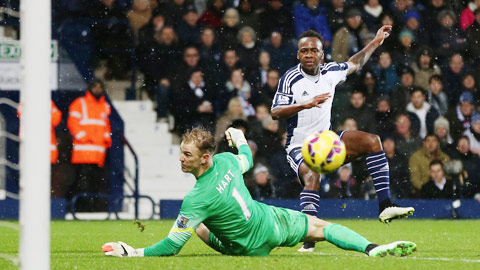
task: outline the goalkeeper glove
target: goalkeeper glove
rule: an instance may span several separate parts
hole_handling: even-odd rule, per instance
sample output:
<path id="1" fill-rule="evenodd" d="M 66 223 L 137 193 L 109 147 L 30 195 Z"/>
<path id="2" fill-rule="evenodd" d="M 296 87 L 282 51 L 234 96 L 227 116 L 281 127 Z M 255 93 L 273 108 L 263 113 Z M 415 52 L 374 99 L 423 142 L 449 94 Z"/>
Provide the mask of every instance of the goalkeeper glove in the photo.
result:
<path id="1" fill-rule="evenodd" d="M 243 132 L 240 130 L 235 128 L 229 127 L 225 132 L 226 138 L 228 142 L 230 147 L 235 147 L 239 148 L 242 145 L 248 145 L 248 144 Z"/>
<path id="2" fill-rule="evenodd" d="M 104 251 L 106 256 L 125 257 L 143 257 L 144 255 L 144 250 L 143 248 L 139 249 L 135 249 L 123 242 L 119 241 L 120 242 L 111 242 L 107 243 L 102 246 L 102 250 Z"/>

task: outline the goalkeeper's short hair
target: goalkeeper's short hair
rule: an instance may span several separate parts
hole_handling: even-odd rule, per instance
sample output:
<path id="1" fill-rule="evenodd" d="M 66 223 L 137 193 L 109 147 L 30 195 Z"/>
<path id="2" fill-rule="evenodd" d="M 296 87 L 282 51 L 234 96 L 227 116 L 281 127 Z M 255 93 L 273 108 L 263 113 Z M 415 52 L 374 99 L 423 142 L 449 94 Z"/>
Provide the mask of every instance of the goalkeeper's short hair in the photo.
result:
<path id="1" fill-rule="evenodd" d="M 215 139 L 212 133 L 208 131 L 203 127 L 195 127 L 194 129 L 188 130 L 183 134 L 182 138 L 182 142 L 185 143 L 194 143 L 201 152 L 204 153 L 206 152 L 212 154 L 216 151 L 215 150 L 216 144 Z"/>

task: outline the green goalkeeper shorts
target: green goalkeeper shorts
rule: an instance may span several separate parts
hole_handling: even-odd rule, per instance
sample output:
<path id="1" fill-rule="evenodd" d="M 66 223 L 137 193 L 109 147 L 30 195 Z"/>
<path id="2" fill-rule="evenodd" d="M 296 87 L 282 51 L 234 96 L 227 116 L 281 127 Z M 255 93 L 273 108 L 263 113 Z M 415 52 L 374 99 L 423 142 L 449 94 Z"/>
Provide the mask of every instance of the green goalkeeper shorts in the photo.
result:
<path id="1" fill-rule="evenodd" d="M 282 208 L 278 207 L 270 206 L 275 218 L 275 222 L 279 228 L 275 232 L 275 237 L 271 238 L 270 244 L 273 245 L 272 249 L 276 247 L 281 246 L 291 247 L 296 245 L 300 242 L 307 236 L 308 228 L 308 220 L 306 215 L 298 211 Z"/>
<path id="2" fill-rule="evenodd" d="M 306 237 L 308 230 L 308 223 L 307 216 L 301 212 L 283 208 L 271 206 L 267 206 L 271 211 L 273 218 L 273 227 L 271 222 L 260 223 L 264 226 L 269 226 L 269 230 L 271 234 L 261 236 L 263 238 L 263 244 L 253 249 L 243 251 L 239 253 L 224 246 L 216 237 L 213 233 L 210 233 L 209 238 L 210 246 L 222 254 L 230 255 L 253 256 L 265 256 L 270 254 L 271 250 L 277 247 L 289 247 L 297 245 L 300 242 Z"/>

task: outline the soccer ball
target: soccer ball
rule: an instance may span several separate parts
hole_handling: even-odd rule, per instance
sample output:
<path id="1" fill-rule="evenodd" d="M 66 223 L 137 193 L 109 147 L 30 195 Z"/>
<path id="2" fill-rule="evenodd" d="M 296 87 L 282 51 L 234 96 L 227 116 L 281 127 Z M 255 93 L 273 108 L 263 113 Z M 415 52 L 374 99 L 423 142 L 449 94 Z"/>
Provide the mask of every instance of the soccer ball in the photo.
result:
<path id="1" fill-rule="evenodd" d="M 302 147 L 302 154 L 305 162 L 310 169 L 316 172 L 325 174 L 334 171 L 343 164 L 346 156 L 346 149 L 344 144 L 336 133 L 330 130 L 320 132 L 315 132 L 308 136 L 305 140 Z"/>

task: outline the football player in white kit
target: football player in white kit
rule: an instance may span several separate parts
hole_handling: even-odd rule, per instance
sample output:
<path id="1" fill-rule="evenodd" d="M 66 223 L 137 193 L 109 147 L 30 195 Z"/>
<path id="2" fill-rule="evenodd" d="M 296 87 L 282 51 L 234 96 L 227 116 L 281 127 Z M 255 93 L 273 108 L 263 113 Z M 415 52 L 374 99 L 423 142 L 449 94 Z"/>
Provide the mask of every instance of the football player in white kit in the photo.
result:
<path id="1" fill-rule="evenodd" d="M 271 113 L 274 119 L 287 118 L 287 141 L 286 148 L 288 161 L 304 186 L 304 190 L 300 194 L 300 204 L 304 213 L 316 216 L 319 205 L 319 192 L 321 175 L 309 169 L 303 162 L 301 147 L 304 139 L 313 132 L 331 129 L 331 108 L 336 85 L 345 80 L 346 76 L 359 70 L 368 60 L 372 54 L 390 34 L 392 26 L 386 24 L 378 30 L 374 39 L 346 62 L 321 64 L 324 57 L 322 35 L 312 30 L 302 33 L 299 38 L 297 57 L 300 63 L 286 72 L 279 81 L 279 85 L 273 101 Z M 347 152 L 345 164 L 361 156 L 366 156 L 367 168 L 373 180 L 379 203 L 379 218 L 381 222 L 387 223 L 394 219 L 406 217 L 413 214 L 415 208 L 409 207 L 401 207 L 391 202 L 389 191 L 389 167 L 379 136 L 360 131 L 344 131 L 339 132 L 340 137 L 345 144 Z M 314 243 L 305 243 L 299 251 L 310 252 L 314 250 Z"/>

